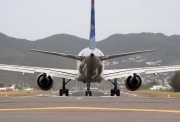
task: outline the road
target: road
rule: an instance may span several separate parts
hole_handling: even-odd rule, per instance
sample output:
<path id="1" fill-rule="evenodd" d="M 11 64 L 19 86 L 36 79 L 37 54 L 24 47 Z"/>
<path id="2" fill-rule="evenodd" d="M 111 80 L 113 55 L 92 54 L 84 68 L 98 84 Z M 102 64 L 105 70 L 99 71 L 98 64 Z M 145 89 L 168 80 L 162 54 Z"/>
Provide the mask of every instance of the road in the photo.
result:
<path id="1" fill-rule="evenodd" d="M 65 121 L 92 122 L 118 122 L 149 122 L 179 122 L 180 118 L 180 98 L 158 98 L 138 95 L 134 94 L 122 93 L 120 97 L 110 97 L 109 94 L 105 94 L 100 91 L 92 91 L 93 96 L 89 97 L 84 96 L 84 91 L 72 92 L 69 97 L 64 97 L 66 96 L 59 97 L 57 92 L 55 92 L 33 96 L 4 97 L 0 97 L 0 121 L 5 122 L 32 122 L 30 121 L 37 122 L 61 122 Z"/>

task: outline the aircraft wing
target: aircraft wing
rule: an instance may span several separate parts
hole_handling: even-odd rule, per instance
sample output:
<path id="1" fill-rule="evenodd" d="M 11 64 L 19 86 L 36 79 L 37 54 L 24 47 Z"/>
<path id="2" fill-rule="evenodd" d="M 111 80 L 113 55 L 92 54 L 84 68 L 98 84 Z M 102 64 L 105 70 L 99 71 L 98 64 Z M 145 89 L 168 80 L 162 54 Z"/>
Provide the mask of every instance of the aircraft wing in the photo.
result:
<path id="1" fill-rule="evenodd" d="M 12 71 L 26 73 L 33 73 L 33 74 L 37 72 L 42 73 L 46 73 L 51 76 L 56 77 L 66 78 L 67 79 L 76 80 L 76 78 L 78 71 L 76 70 L 63 69 L 49 68 L 38 67 L 24 66 L 14 65 L 0 64 L 0 70 L 3 70 Z"/>
<path id="2" fill-rule="evenodd" d="M 127 69 L 122 69 L 108 70 L 104 70 L 104 74 L 103 75 L 105 80 L 114 79 L 116 78 L 127 77 L 131 75 L 131 77 L 134 73 L 139 74 L 151 74 L 166 72 L 175 71 L 179 71 L 180 69 L 180 65 L 176 65 L 172 66 L 165 66 L 151 67 L 135 68 L 129 69 L 131 68 Z"/>

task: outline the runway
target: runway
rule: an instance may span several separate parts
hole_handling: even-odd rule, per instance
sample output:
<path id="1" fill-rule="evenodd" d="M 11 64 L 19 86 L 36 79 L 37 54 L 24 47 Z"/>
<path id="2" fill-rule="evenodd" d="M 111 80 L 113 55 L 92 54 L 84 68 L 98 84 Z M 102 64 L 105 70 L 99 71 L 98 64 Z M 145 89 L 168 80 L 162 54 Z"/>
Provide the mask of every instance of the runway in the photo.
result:
<path id="1" fill-rule="evenodd" d="M 180 119 L 180 109 L 179 102 L 180 104 L 180 99 L 176 98 L 158 98 L 139 95 L 126 93 L 122 92 L 120 97 L 110 97 L 109 94 L 105 94 L 100 91 L 92 91 L 94 96 L 88 97 L 84 96 L 84 91 L 77 91 L 79 92 L 74 92 L 68 97 L 63 96 L 61 97 L 58 96 L 58 92 L 53 92 L 48 94 L 44 94 L 33 96 L 6 97 L 0 97 L 0 121 L 5 122 L 22 122 L 26 121 L 45 122 L 76 121 L 81 122 L 88 121 L 92 122 L 93 121 L 100 121 L 107 122 L 105 121 L 118 122 L 135 122 L 137 121 L 142 122 L 146 121 L 147 122 L 162 122 L 160 121 L 167 122 L 178 122 Z"/>

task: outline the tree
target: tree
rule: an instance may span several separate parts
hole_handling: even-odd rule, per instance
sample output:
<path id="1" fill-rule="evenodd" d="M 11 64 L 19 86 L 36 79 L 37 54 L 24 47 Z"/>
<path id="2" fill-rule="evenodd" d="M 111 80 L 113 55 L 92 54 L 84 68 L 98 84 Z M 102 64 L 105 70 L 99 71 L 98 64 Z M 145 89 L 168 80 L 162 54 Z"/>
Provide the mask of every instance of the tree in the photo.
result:
<path id="1" fill-rule="evenodd" d="M 4 84 L 0 82 L 0 87 L 4 87 Z"/>
<path id="2" fill-rule="evenodd" d="M 178 71 L 178 73 L 177 71 L 173 77 L 171 77 L 170 82 L 171 87 L 173 88 L 175 92 L 180 92 L 180 71 Z"/>
<path id="3" fill-rule="evenodd" d="M 141 85 L 140 89 L 143 90 L 149 90 L 152 86 L 157 85 L 157 82 L 156 81 L 152 81 L 152 82 L 144 84 Z"/>

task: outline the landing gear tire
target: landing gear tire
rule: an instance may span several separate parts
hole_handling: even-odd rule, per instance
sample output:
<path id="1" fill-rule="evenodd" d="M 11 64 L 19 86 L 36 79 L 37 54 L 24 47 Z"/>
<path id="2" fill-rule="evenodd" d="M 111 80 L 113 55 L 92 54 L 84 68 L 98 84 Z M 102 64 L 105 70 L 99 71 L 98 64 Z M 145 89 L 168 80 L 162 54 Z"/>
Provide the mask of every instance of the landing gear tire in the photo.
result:
<path id="1" fill-rule="evenodd" d="M 61 88 L 59 91 L 59 96 L 62 96 L 63 94 L 63 90 Z"/>
<path id="2" fill-rule="evenodd" d="M 120 96 L 120 91 L 121 90 L 117 89 L 116 94 L 118 96 Z"/>
<path id="3" fill-rule="evenodd" d="M 66 96 L 69 96 L 69 90 L 67 88 L 65 91 Z"/>
<path id="4" fill-rule="evenodd" d="M 92 96 L 92 92 L 90 90 L 89 92 L 89 96 Z"/>
<path id="5" fill-rule="evenodd" d="M 118 88 L 116 91 L 113 89 L 111 89 L 111 96 L 115 96 L 113 95 L 117 94 L 115 95 L 120 96 L 120 90 Z"/>
<path id="6" fill-rule="evenodd" d="M 111 96 L 114 96 L 114 91 L 115 90 L 111 89 Z"/>
<path id="7" fill-rule="evenodd" d="M 66 81 L 65 78 L 63 78 L 62 89 L 59 90 L 59 96 L 63 96 L 64 93 L 66 96 L 69 96 L 69 91 L 70 90 L 66 89 L 66 84 L 70 81 L 72 80 L 70 80 Z"/>
<path id="8" fill-rule="evenodd" d="M 66 96 L 69 96 L 69 90 L 67 88 L 66 90 L 60 89 L 59 92 L 59 96 L 63 96 L 64 93 Z"/>
<path id="9" fill-rule="evenodd" d="M 92 96 L 92 92 L 90 91 L 86 91 L 85 94 L 87 96 Z"/>
<path id="10" fill-rule="evenodd" d="M 116 94 L 118 96 L 120 96 L 120 91 L 121 90 L 117 89 L 117 79 L 114 79 L 114 82 L 110 80 L 109 80 L 114 86 L 113 90 L 112 88 L 110 93 L 112 97 L 113 96 Z"/>

